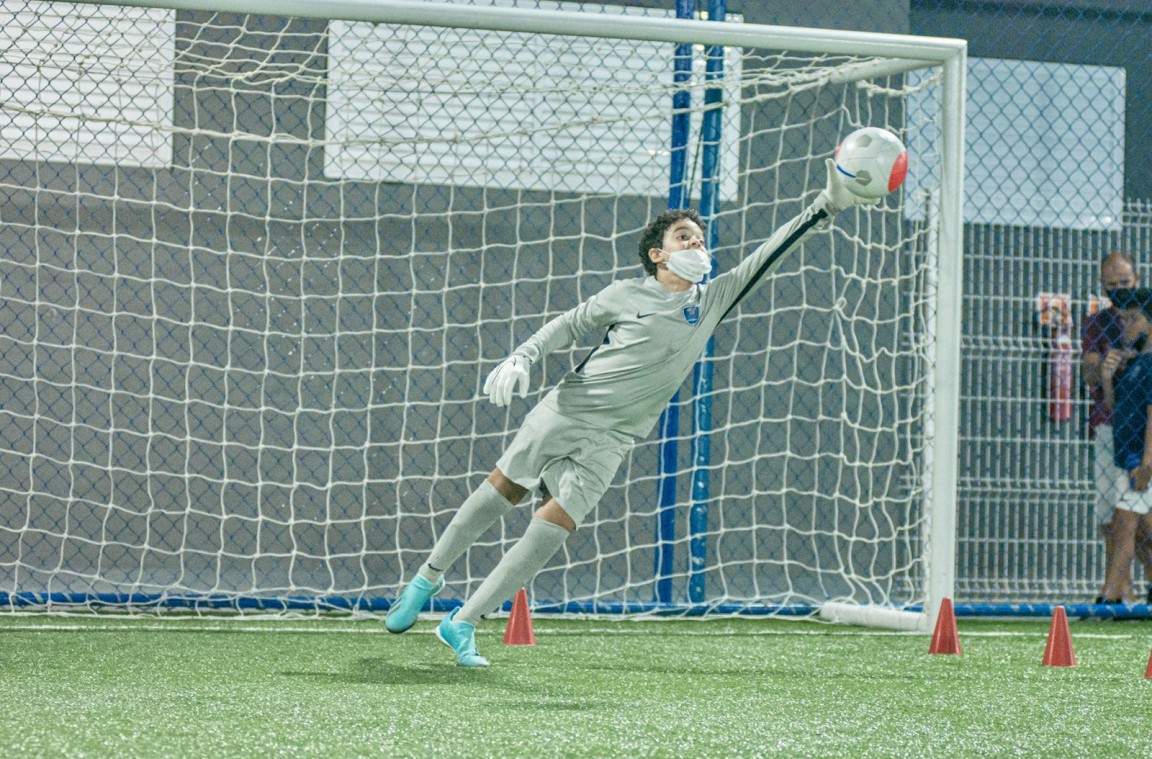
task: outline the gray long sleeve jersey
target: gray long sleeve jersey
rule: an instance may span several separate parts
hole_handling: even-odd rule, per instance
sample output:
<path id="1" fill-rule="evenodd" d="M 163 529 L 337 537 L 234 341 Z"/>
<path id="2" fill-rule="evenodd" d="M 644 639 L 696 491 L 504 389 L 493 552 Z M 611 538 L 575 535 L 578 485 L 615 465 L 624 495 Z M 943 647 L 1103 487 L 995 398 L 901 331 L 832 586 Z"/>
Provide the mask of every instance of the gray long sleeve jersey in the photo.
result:
<path id="1" fill-rule="evenodd" d="M 606 330 L 604 340 L 541 401 L 561 414 L 603 428 L 639 437 L 648 436 L 662 411 L 701 355 L 715 328 L 740 300 L 810 235 L 828 227 L 835 212 L 823 192 L 810 207 L 775 231 L 770 238 L 733 269 L 683 292 L 670 292 L 652 276 L 614 282 L 569 311 L 549 321 L 513 352 L 533 363 L 553 351 L 569 347 L 586 334 Z"/>

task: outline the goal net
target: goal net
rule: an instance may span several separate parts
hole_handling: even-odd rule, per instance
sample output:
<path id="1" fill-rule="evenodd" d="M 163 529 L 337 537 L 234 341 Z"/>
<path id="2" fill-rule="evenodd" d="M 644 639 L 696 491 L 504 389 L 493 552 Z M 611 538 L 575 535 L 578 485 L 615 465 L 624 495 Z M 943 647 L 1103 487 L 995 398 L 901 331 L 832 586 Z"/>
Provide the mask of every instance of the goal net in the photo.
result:
<path id="1" fill-rule="evenodd" d="M 964 48 L 906 38 L 664 18 L 658 11 L 583 3 L 414 4 L 341 2 L 348 19 L 245 15 L 177 1 L 182 10 L 30 1 L 3 3 L 0 195 L 0 600 L 7 608 L 60 611 L 96 609 L 385 610 L 463 500 L 486 476 L 532 404 L 600 340 L 598 334 L 534 367 L 530 397 L 498 410 L 478 393 L 486 373 L 535 330 L 616 279 L 640 276 L 638 232 L 671 202 L 703 209 L 719 270 L 728 269 L 817 196 L 837 140 L 858 126 L 888 127 L 911 148 L 911 180 L 877 208 L 843 213 L 730 314 L 653 436 L 636 445 L 598 508 L 529 589 L 536 609 L 591 613 L 811 613 L 827 601 L 923 609 L 952 570 L 932 565 L 933 529 L 948 531 L 952 499 L 938 447 L 951 433 L 948 335 L 956 281 L 938 286 L 955 258 L 957 203 L 944 149 L 958 132 L 946 116 L 949 64 Z M 452 568 L 440 605 L 466 596 L 525 528 L 534 503 L 525 501 Z"/>

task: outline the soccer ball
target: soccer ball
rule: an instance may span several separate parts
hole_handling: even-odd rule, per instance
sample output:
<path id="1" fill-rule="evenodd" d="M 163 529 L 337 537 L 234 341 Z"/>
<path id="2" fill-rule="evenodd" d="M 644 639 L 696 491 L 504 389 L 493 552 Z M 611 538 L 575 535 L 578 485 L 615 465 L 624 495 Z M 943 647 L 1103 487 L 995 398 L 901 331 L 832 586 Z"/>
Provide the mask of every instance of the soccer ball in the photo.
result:
<path id="1" fill-rule="evenodd" d="M 835 157 L 836 170 L 846 178 L 845 185 L 854 194 L 860 197 L 872 199 L 882 198 L 900 186 L 904 180 L 907 170 L 908 156 L 904 144 L 892 133 L 884 129 L 866 126 L 851 133 L 838 146 Z"/>

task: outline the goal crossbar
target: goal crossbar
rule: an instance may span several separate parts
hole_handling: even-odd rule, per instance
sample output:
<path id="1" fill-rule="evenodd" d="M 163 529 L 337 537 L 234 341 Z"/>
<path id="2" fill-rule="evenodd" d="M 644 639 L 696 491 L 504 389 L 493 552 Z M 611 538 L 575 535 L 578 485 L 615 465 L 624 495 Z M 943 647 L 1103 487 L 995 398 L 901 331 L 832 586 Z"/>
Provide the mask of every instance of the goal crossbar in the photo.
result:
<path id="1" fill-rule="evenodd" d="M 298 0 L 253 0 L 249 2 L 228 2 L 215 0 L 87 0 L 96 4 L 211 12 L 240 12 L 298 17 L 532 33 L 744 47 L 755 47 L 849 55 L 879 56 L 938 64 L 966 54 L 966 40 L 854 31 L 842 31 L 743 23 L 737 28 L 722 22 L 652 18 L 634 19 L 613 16 L 610 25 L 594 14 L 577 14 L 560 11 L 414 2 L 407 0 L 331 0 L 321 3 Z"/>

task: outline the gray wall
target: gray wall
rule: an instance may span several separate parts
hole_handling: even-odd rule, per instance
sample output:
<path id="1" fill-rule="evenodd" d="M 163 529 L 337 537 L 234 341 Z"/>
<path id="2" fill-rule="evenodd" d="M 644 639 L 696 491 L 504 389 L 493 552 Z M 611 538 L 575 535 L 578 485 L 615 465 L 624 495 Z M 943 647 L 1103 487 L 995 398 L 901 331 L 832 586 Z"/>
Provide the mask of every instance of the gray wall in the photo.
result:
<path id="1" fill-rule="evenodd" d="M 1126 119 L 1127 157 L 1125 168 L 1125 197 L 1145 199 L 1152 196 L 1152 169 L 1145 158 L 1147 138 L 1152 132 L 1152 54 L 1147 43 L 1152 33 L 1152 13 L 1146 4 L 1132 0 L 1113 2 L 1098 0 L 1025 2 L 1020 0 L 988 3 L 952 2 L 945 0 L 914 0 L 911 4 L 911 32 L 915 34 L 966 38 L 969 56 L 1123 67 L 1127 73 Z"/>

